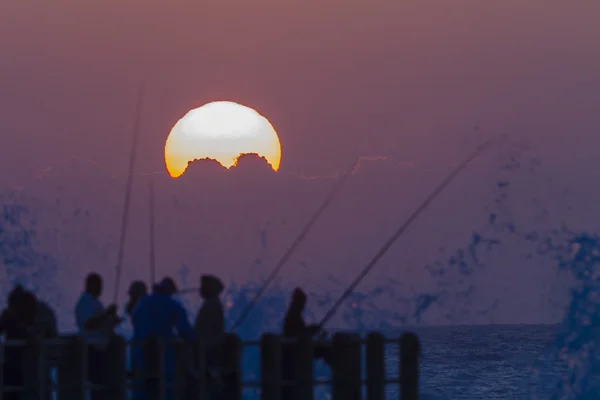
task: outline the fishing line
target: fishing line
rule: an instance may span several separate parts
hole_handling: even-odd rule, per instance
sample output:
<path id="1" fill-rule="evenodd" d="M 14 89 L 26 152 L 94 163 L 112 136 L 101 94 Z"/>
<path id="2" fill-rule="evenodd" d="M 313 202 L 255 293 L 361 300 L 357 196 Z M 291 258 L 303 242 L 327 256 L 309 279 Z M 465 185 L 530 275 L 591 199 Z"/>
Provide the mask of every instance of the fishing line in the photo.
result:
<path id="1" fill-rule="evenodd" d="M 281 269 L 289 259 L 297 247 L 305 238 L 314 224 L 319 218 L 322 213 L 329 205 L 336 194 L 343 186 L 356 167 L 360 159 L 358 156 L 350 167 L 338 181 L 328 196 L 314 214 L 307 224 L 302 230 L 298 236 L 285 253 L 271 273 L 267 278 L 265 282 L 251 301 L 246 307 L 230 329 L 230 333 L 234 331 L 245 319 L 248 315 L 257 301 L 262 295 Z"/>
<path id="2" fill-rule="evenodd" d="M 140 127 L 142 102 L 143 98 L 143 85 L 141 84 L 139 88 L 136 106 L 136 111 L 133 129 L 133 140 L 130 155 L 129 168 L 128 175 L 121 226 L 120 238 L 116 269 L 116 276 L 113 303 L 114 304 L 118 303 L 119 289 L 122 272 L 122 264 L 124 256 L 126 237 L 128 225 L 128 220 L 134 169 L 136 152 L 138 143 Z"/>
<path id="3" fill-rule="evenodd" d="M 364 268 L 354 281 L 353 281 L 334 305 L 326 314 L 318 325 L 320 331 L 325 323 L 334 315 L 341 304 L 354 290 L 358 285 L 368 274 L 378 262 L 387 252 L 395 242 L 430 204 L 454 179 L 473 160 L 487 148 L 491 145 L 492 141 L 488 140 L 477 148 L 469 157 L 453 170 L 435 189 L 421 204 L 388 240 L 368 264 Z"/>

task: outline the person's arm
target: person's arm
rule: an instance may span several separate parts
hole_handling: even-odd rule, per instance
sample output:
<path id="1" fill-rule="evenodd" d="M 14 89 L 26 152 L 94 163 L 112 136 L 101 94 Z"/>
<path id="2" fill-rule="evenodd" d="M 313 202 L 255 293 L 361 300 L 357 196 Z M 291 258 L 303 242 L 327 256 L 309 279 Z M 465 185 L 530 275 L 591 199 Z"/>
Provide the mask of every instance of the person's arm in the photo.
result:
<path id="1" fill-rule="evenodd" d="M 54 338 L 58 336 L 58 332 L 56 316 L 52 310 L 48 309 L 48 318 L 46 322 L 46 337 L 49 338 Z"/>
<path id="2" fill-rule="evenodd" d="M 96 330 L 102 328 L 108 320 L 111 313 L 106 310 L 101 310 L 91 316 L 91 317 L 87 318 L 84 324 L 84 328 L 87 330 Z"/>
<path id="3" fill-rule="evenodd" d="M 311 337 L 315 335 L 322 330 L 322 326 L 318 324 L 314 324 L 312 325 L 308 325 L 306 328 Z"/>
<path id="4" fill-rule="evenodd" d="M 104 324 L 108 321 L 108 317 L 115 312 L 116 307 L 112 306 L 105 309 L 101 308 L 100 304 L 90 301 L 86 301 L 79 304 L 76 311 L 80 326 L 81 326 L 86 330 L 96 330 L 102 328 Z"/>
<path id="5" fill-rule="evenodd" d="M 0 316 L 0 335 L 5 333 L 8 327 L 11 323 L 15 315 L 13 311 L 7 309 L 5 310 L 4 310 Z"/>
<path id="6" fill-rule="evenodd" d="M 190 323 L 187 317 L 185 309 L 179 304 L 175 302 L 176 305 L 175 310 L 176 315 L 175 316 L 175 326 L 180 335 L 184 338 L 188 340 L 195 340 L 195 332 Z"/>
<path id="7" fill-rule="evenodd" d="M 205 316 L 206 306 L 207 305 L 203 304 L 198 311 L 195 318 L 194 323 L 194 328 L 196 336 L 200 336 L 206 328 L 204 325 L 206 320 Z"/>

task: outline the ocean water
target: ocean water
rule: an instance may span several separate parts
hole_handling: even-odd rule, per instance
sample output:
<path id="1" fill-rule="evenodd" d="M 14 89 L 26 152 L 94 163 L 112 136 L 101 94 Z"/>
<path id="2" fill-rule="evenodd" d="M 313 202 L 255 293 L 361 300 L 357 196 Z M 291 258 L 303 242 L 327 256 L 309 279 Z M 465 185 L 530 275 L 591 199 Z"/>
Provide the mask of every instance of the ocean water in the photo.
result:
<path id="1" fill-rule="evenodd" d="M 422 361 L 422 391 L 427 397 L 445 399 L 524 399 L 531 398 L 550 399 L 556 390 L 556 384 L 566 371 L 564 364 L 552 357 L 557 327 L 552 325 L 490 325 L 488 326 L 466 326 L 417 329 L 423 342 L 424 357 Z"/>
<path id="2" fill-rule="evenodd" d="M 600 354 L 597 349 L 600 335 L 600 237 L 592 231 L 570 228 L 568 223 L 555 224 L 541 229 L 511 210 L 511 174 L 530 164 L 511 154 L 500 169 L 504 175 L 490 183 L 496 190 L 490 207 L 486 207 L 487 219 L 481 229 L 474 230 L 464 245 L 447 250 L 422 268 L 432 280 L 429 287 L 411 291 L 401 287 L 390 275 L 367 289 L 361 288 L 348 299 L 347 306 L 339 312 L 333 328 L 364 333 L 374 330 L 381 331 L 389 337 L 397 336 L 405 326 L 411 326 L 420 336 L 423 348 L 422 379 L 423 398 L 440 399 L 550 399 L 583 400 L 600 398 Z M 56 307 L 63 332 L 72 330 L 72 303 L 61 300 L 66 292 L 76 295 L 81 288 L 68 285 L 83 274 L 75 269 L 65 271 L 59 266 L 70 260 L 62 255 L 40 250 L 39 241 L 53 241 L 58 234 L 39 238 L 36 220 L 44 216 L 44 208 L 12 194 L 2 198 L 2 217 L 0 221 L 0 251 L 2 294 L 6 293 L 12 283 L 21 282 Z M 493 260 L 501 252 L 517 247 L 524 264 L 536 258 L 543 260 L 548 275 L 561 277 L 570 287 L 567 293 L 555 293 L 565 299 L 562 316 L 557 325 L 495 325 L 428 327 L 422 326 L 423 318 L 436 311 L 449 323 L 459 320 L 466 311 L 485 315 L 493 312 L 499 301 L 514 301 L 508 286 L 502 299 L 490 302 L 485 301 L 483 283 L 479 276 L 492 270 L 488 277 L 493 284 L 503 271 L 503 266 L 494 265 Z M 239 332 L 244 339 L 255 339 L 263 331 L 278 331 L 293 282 L 284 283 L 277 281 L 265 295 Z M 224 299 L 229 326 L 252 297 L 261 281 L 228 282 Z M 311 302 L 306 318 L 313 322 L 333 303 L 339 284 L 332 279 L 318 283 L 319 293 L 310 293 Z M 248 350 L 244 356 L 245 380 L 258 379 L 258 351 Z M 192 288 L 195 279 L 188 266 L 182 265 L 176 268 L 179 285 Z M 388 350 L 386 364 L 390 378 L 397 372 L 398 357 L 392 345 Z M 180 297 L 192 314 L 200 306 L 197 296 L 188 295 Z M 512 269 L 514 284 L 531 281 L 526 272 Z M 536 202 L 529 212 L 537 216 L 550 214 L 546 205 Z M 384 307 L 372 304 L 373 298 L 382 297 L 387 300 Z M 319 400 L 328 398 L 327 387 L 317 390 Z M 319 377 L 327 377 L 327 370 L 321 364 L 317 370 Z M 247 390 L 247 398 L 256 398 L 256 390 Z M 79 237 L 70 237 L 69 246 L 74 247 Z M 121 334 L 130 335 L 130 328 L 124 324 Z M 389 387 L 389 398 L 394 398 L 394 387 Z"/>
<path id="3" fill-rule="evenodd" d="M 422 342 L 423 354 L 421 365 L 421 384 L 423 399 L 471 400 L 482 399 L 550 399 L 557 392 L 557 384 L 568 371 L 566 364 L 555 357 L 554 352 L 558 327 L 554 325 L 483 325 L 473 326 L 425 327 L 410 329 L 418 334 Z M 398 348 L 393 344 L 387 344 L 386 349 L 386 374 L 388 379 L 398 379 Z M 259 375 L 253 366 L 259 359 L 257 351 L 247 350 L 244 357 L 245 371 L 245 379 L 251 381 L 259 379 Z M 398 385 L 388 384 L 386 399 L 399 399 Z M 320 399 L 329 399 L 331 391 L 329 387 L 315 388 L 315 396 Z M 316 377 L 327 380 L 330 376 L 326 367 L 321 363 L 317 363 Z M 256 389 L 245 389 L 245 399 L 259 398 Z M 397 332 L 388 332 L 388 338 L 398 337 Z"/>

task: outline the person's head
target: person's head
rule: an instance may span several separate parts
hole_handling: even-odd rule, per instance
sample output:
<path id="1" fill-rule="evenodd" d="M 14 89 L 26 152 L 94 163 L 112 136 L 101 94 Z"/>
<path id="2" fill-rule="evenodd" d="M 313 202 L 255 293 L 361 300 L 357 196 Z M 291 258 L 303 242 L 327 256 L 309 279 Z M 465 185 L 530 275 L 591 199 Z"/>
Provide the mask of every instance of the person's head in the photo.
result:
<path id="1" fill-rule="evenodd" d="M 148 290 L 146 285 L 143 281 L 137 280 L 132 282 L 129 288 L 128 293 L 131 298 L 140 298 L 147 295 Z"/>
<path id="2" fill-rule="evenodd" d="M 31 292 L 25 291 L 20 298 L 18 305 L 19 318 L 27 322 L 32 322 L 35 318 L 37 307 L 37 299 Z"/>
<path id="3" fill-rule="evenodd" d="M 177 292 L 177 288 L 172 278 L 168 277 L 164 277 L 158 284 L 154 286 L 154 293 L 159 294 L 169 295 L 173 295 Z"/>
<path id="4" fill-rule="evenodd" d="M 205 299 L 218 297 L 222 293 L 224 286 L 220 279 L 212 275 L 202 275 L 200 278 L 200 296 Z"/>
<path id="5" fill-rule="evenodd" d="M 306 293 L 301 289 L 300 288 L 296 288 L 293 293 L 291 302 L 290 307 L 291 309 L 295 309 L 301 311 L 305 308 L 306 303 L 307 299 Z"/>
<path id="6" fill-rule="evenodd" d="M 85 291 L 93 296 L 97 298 L 101 296 L 103 289 L 103 283 L 102 279 L 100 275 L 96 273 L 90 273 L 87 277 L 85 283 Z"/>
<path id="7" fill-rule="evenodd" d="M 22 299 L 24 294 L 26 292 L 24 288 L 21 284 L 17 284 L 9 294 L 7 302 L 9 308 L 17 308 Z"/>
<path id="8" fill-rule="evenodd" d="M 132 315 L 134 309 L 137 304 L 141 298 L 147 295 L 147 288 L 146 284 L 142 281 L 137 280 L 131 283 L 129 288 L 128 293 L 130 297 L 128 302 L 126 306 L 126 311 L 128 315 Z"/>

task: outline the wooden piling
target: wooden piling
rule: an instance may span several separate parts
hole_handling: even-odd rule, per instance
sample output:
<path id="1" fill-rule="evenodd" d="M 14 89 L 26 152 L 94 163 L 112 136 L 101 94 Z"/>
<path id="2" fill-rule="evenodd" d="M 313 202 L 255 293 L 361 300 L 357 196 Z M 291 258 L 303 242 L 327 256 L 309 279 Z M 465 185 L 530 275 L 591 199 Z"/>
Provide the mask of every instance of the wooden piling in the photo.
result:
<path id="1" fill-rule="evenodd" d="M 313 380 L 314 376 L 313 367 L 314 349 L 312 336 L 308 335 L 302 335 L 299 339 L 295 348 L 296 375 L 295 380 L 296 380 L 293 400 L 313 400 L 314 398 Z"/>
<path id="2" fill-rule="evenodd" d="M 380 333 L 374 332 L 367 335 L 366 346 L 366 396 L 367 400 L 384 400 L 385 396 L 385 337 Z"/>
<path id="3" fill-rule="evenodd" d="M 218 389 L 216 394 L 220 400 L 241 400 L 243 391 L 241 363 L 243 344 L 237 335 L 226 335 L 220 373 L 215 375 L 206 365 L 206 349 L 200 341 L 195 349 L 183 342 L 175 342 L 172 352 L 165 353 L 167 344 L 154 338 L 146 343 L 143 350 L 144 363 L 141 371 L 135 371 L 137 383 L 141 383 L 145 390 L 147 400 L 164 400 L 169 393 L 171 398 L 191 400 L 207 400 L 211 398 L 206 390 L 212 382 L 211 389 Z M 271 333 L 261 336 L 261 398 L 265 400 L 314 400 L 313 360 L 316 353 L 312 337 L 307 336 L 283 349 L 283 338 Z M 333 400 L 360 400 L 362 395 L 362 353 L 359 337 L 354 334 L 337 334 L 326 358 L 333 369 Z M 57 338 L 61 343 L 57 358 L 58 377 L 57 384 L 58 400 L 83 400 L 87 399 L 88 357 L 88 346 L 78 335 Z M 25 400 L 49 400 L 50 381 L 48 374 L 48 353 L 41 339 L 32 337 L 28 340 L 23 357 L 26 370 L 23 396 Z M 399 370 L 400 374 L 400 395 L 402 400 L 419 400 L 419 366 L 421 347 L 418 337 L 414 333 L 406 332 L 400 338 Z M 366 341 L 366 400 L 383 400 L 385 396 L 385 339 L 381 333 L 370 333 Z M 115 336 L 110 339 L 107 351 L 108 373 L 107 386 L 104 391 L 111 400 L 126 400 L 128 396 L 128 378 L 126 356 L 127 344 L 121 336 Z M 295 377 L 288 395 L 284 396 L 283 383 L 283 356 L 286 349 L 293 353 Z M 173 382 L 168 382 L 165 369 L 167 354 L 175 366 Z M 2 388 L 2 377 L 0 373 L 0 391 Z"/>
<path id="4" fill-rule="evenodd" d="M 362 396 L 361 373 L 361 347 L 360 336 L 356 334 L 338 333 L 333 338 L 333 362 L 332 369 L 333 381 L 332 396 L 333 400 L 361 400 Z"/>
<path id="5" fill-rule="evenodd" d="M 26 344 L 23 348 L 23 365 L 24 387 L 23 398 L 29 400 L 45 400 L 47 383 L 48 384 L 45 372 L 45 353 L 41 339 L 32 335 L 26 340 Z"/>
<path id="6" fill-rule="evenodd" d="M 279 336 L 271 333 L 262 334 L 260 346 L 261 350 L 261 400 L 285 400 L 281 398 L 282 387 L 281 360 L 281 345 Z"/>
<path id="7" fill-rule="evenodd" d="M 241 400 L 243 391 L 242 382 L 241 355 L 242 357 L 243 344 L 239 337 L 234 334 L 227 334 L 225 337 L 225 361 L 224 370 L 222 376 L 222 382 L 223 388 L 221 392 L 223 400 Z"/>
<path id="8" fill-rule="evenodd" d="M 411 332 L 406 332 L 401 335 L 399 342 L 400 344 L 400 366 L 399 370 L 400 374 L 400 386 L 401 400 L 418 400 L 419 396 L 419 360 L 421 352 L 420 342 L 417 335 Z"/>
<path id="9" fill-rule="evenodd" d="M 88 367 L 87 362 L 87 345 L 79 335 L 72 335 L 63 337 L 65 344 L 59 360 L 57 373 L 58 391 L 58 400 L 86 400 L 86 384 Z"/>
<path id="10" fill-rule="evenodd" d="M 108 386 L 104 392 L 109 399 L 113 400 L 126 400 L 127 398 L 128 379 L 127 370 L 127 344 L 123 337 L 116 335 L 112 335 L 109 341 L 106 353 L 107 357 L 106 361 L 107 363 L 107 384 Z"/>

